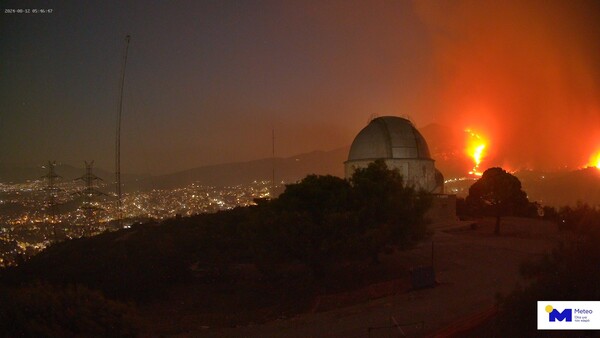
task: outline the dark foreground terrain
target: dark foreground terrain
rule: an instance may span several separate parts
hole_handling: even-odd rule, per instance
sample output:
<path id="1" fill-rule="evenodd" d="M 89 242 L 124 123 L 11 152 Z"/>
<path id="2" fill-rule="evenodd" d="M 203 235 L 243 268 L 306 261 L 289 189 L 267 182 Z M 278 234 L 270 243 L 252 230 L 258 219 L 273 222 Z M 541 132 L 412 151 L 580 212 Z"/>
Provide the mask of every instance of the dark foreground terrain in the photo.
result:
<path id="1" fill-rule="evenodd" d="M 438 225 L 434 235 L 434 264 L 439 285 L 433 289 L 411 290 L 408 269 L 415 266 L 429 264 L 431 257 L 431 242 L 425 242 L 411 250 L 383 257 L 378 273 L 380 278 L 368 286 L 352 288 L 307 300 L 300 298 L 296 300 L 298 313 L 281 314 L 278 318 L 267 310 L 249 314 L 230 304 L 230 313 L 218 316 L 214 314 L 194 312 L 190 304 L 201 301 L 187 290 L 180 290 L 170 295 L 171 299 L 140 309 L 146 319 L 153 323 L 153 331 L 175 336 L 232 337 L 366 337 L 394 336 L 400 332 L 394 324 L 400 324 L 402 331 L 409 336 L 426 336 L 438 333 L 447 334 L 466 334 L 478 326 L 495 305 L 498 293 L 505 295 L 512 291 L 519 279 L 519 266 L 522 261 L 536 258 L 551 250 L 559 235 L 555 224 L 541 221 L 517 218 L 507 218 L 503 223 L 503 235 L 499 237 L 493 235 L 493 219 L 481 220 L 477 229 L 471 229 L 470 223 L 460 222 Z"/>
<path id="2" fill-rule="evenodd" d="M 486 219 L 474 222 L 454 222 L 433 225 L 434 265 L 438 286 L 430 289 L 411 290 L 409 268 L 431 264 L 431 241 L 425 241 L 406 251 L 395 251 L 380 255 L 381 263 L 355 262 L 328 272 L 318 283 L 301 277 L 305 271 L 301 270 L 289 273 L 298 277 L 295 281 L 288 280 L 277 287 L 264 281 L 261 273 L 252 265 L 238 264 L 235 269 L 235 282 L 225 283 L 206 280 L 202 271 L 196 271 L 196 275 L 182 276 L 180 281 L 166 278 L 171 271 L 153 270 L 153 264 L 160 265 L 149 251 L 148 275 L 157 273 L 155 296 L 126 300 L 118 293 L 106 296 L 128 304 L 137 317 L 137 334 L 142 336 L 221 337 L 243 336 L 248 337 L 307 337 L 316 336 L 343 337 L 388 336 L 403 332 L 409 336 L 426 336 L 434 334 L 469 334 L 494 312 L 498 294 L 507 295 L 521 279 L 518 269 L 522 261 L 538 258 L 552 249 L 565 233 L 558 232 L 556 224 L 533 219 L 507 218 L 502 221 L 502 236 L 493 236 L 494 219 Z M 102 240 L 115 245 L 136 238 L 134 231 L 108 234 Z M 136 288 L 133 277 L 145 280 L 147 276 L 132 276 L 131 288 Z M 159 249 L 168 253 L 169 240 L 159 242 L 168 247 Z M 133 245 L 129 254 L 145 254 L 143 250 L 139 253 Z M 87 264 L 97 264 L 91 252 Z M 86 259 L 87 252 L 81 248 L 82 257 Z M 147 285 L 139 285 L 139 289 L 148 289 Z M 81 273 L 85 274 L 87 269 L 83 265 Z"/>

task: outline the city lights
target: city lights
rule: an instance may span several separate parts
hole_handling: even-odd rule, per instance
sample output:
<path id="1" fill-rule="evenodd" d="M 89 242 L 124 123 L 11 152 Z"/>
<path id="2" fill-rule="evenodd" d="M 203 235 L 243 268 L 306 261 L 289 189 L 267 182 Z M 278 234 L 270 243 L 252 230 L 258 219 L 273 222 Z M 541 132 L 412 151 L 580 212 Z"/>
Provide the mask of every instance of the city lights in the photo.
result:
<path id="1" fill-rule="evenodd" d="M 75 194 L 80 188 L 80 184 L 73 182 L 62 182 L 57 184 L 60 192 L 55 195 L 55 206 L 48 207 L 44 181 L 34 181 L 18 184 L 0 183 L 0 191 L 4 196 L 1 202 L 6 208 L 13 207 L 11 212 L 0 214 L 0 266 L 15 264 L 16 257 L 20 255 L 27 257 L 35 254 L 57 240 L 93 236 L 106 231 L 118 230 L 118 222 L 114 222 L 117 212 L 114 201 L 115 196 L 106 196 L 93 202 L 93 210 L 77 207 L 82 204 L 79 195 Z M 190 216 L 201 213 L 209 213 L 241 206 L 253 205 L 256 198 L 265 198 L 270 196 L 271 181 L 256 181 L 250 184 L 225 187 L 215 187 L 205 186 L 195 183 L 182 188 L 141 191 L 123 194 L 123 221 L 121 227 L 127 228 L 136 223 L 143 223 L 154 220 L 158 221 L 179 216 Z M 66 205 L 75 205 L 67 210 Z"/>

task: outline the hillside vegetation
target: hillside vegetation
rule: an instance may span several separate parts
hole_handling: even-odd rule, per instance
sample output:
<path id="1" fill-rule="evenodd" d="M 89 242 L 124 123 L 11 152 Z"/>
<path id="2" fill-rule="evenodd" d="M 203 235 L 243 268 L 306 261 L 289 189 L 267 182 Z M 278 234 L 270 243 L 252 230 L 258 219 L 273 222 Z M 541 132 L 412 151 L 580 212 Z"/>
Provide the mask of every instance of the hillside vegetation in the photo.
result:
<path id="1" fill-rule="evenodd" d="M 254 279 L 261 287 L 247 292 L 258 292 L 260 296 L 244 304 L 251 308 L 266 305 L 282 305 L 282 294 L 313 294 L 338 270 L 346 268 L 357 262 L 376 264 L 382 251 L 406 248 L 428 236 L 423 216 L 430 203 L 429 197 L 425 194 L 403 186 L 401 177 L 397 171 L 389 170 L 383 161 L 378 161 L 364 169 L 357 170 L 350 181 L 331 176 L 309 175 L 299 183 L 287 186 L 285 191 L 278 199 L 257 201 L 256 206 L 169 220 L 159 224 L 146 224 L 90 238 L 78 239 L 56 244 L 19 266 L 4 270 L 0 276 L 2 283 L 11 287 L 41 282 L 53 287 L 66 288 L 76 285 L 99 291 L 108 298 L 125 302 L 132 301 L 140 304 L 161 300 L 176 286 L 187 285 L 203 285 L 205 289 L 220 292 L 240 285 L 242 280 Z M 207 300 L 206 307 L 198 311 L 211 311 L 211 302 Z"/>

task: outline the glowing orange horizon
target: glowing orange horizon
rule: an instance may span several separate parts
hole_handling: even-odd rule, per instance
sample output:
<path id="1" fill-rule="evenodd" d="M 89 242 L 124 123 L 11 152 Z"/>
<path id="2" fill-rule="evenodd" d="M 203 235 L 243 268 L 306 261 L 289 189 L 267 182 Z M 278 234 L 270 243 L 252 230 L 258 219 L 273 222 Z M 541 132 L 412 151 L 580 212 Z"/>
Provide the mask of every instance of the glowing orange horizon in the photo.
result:
<path id="1" fill-rule="evenodd" d="M 466 129 L 465 132 L 468 134 L 466 147 L 465 152 L 466 150 L 467 155 L 473 159 L 474 165 L 472 169 L 469 173 L 471 175 L 482 176 L 482 172 L 479 171 L 479 167 L 484 157 L 484 152 L 487 146 L 487 143 L 481 136 L 470 129 Z"/>

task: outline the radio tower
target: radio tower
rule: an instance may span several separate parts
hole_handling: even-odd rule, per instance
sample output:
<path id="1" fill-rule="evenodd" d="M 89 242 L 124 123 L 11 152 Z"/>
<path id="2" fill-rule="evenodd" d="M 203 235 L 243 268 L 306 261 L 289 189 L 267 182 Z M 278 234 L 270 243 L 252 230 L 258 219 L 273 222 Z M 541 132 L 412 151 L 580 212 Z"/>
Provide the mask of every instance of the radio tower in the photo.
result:
<path id="1" fill-rule="evenodd" d="M 57 193 L 60 189 L 54 185 L 57 178 L 61 178 L 61 176 L 57 175 L 54 170 L 56 165 L 56 161 L 49 161 L 45 168 L 48 170 L 47 174 L 41 177 L 42 178 L 46 179 L 47 183 L 46 187 L 44 189 L 47 193 L 46 207 L 47 213 L 47 217 L 52 225 L 52 230 L 53 236 L 55 241 L 57 241 L 56 226 L 55 227 L 56 219 L 56 197 Z"/>
<path id="2" fill-rule="evenodd" d="M 83 202 L 81 208 L 85 211 L 88 221 L 92 215 L 93 210 L 98 210 L 100 208 L 92 204 L 92 199 L 94 196 L 107 195 L 97 189 L 96 181 L 102 181 L 102 179 L 92 173 L 94 161 L 88 162 L 84 160 L 85 166 L 85 174 L 74 180 L 81 180 L 85 183 L 85 188 L 78 193 L 83 196 Z"/>
<path id="3" fill-rule="evenodd" d="M 123 95 L 125 76 L 125 72 L 128 52 L 128 48 L 130 39 L 130 35 L 125 36 L 125 49 L 123 59 L 122 70 L 120 80 L 120 92 L 118 113 L 117 118 L 116 141 L 115 164 L 115 169 L 117 204 L 117 220 L 119 228 L 121 224 L 122 214 L 122 202 L 121 179 L 120 151 L 120 144 L 121 122 L 122 109 L 123 105 Z"/>
<path id="4" fill-rule="evenodd" d="M 271 197 L 273 200 L 275 193 L 275 140 L 274 127 L 272 130 L 272 173 L 271 192 Z"/>

